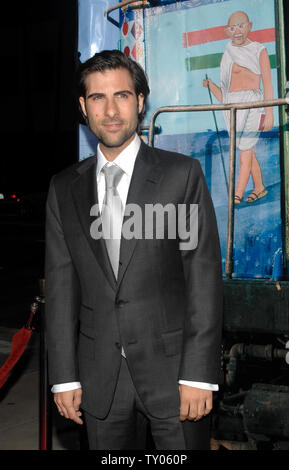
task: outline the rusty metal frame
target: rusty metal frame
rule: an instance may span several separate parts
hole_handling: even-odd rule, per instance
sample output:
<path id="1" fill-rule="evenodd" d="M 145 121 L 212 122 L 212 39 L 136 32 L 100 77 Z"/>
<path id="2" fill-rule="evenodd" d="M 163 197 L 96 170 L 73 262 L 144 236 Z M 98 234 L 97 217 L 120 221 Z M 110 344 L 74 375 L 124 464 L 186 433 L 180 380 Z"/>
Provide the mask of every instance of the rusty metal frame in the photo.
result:
<path id="1" fill-rule="evenodd" d="M 283 156 L 283 160 L 281 163 L 281 192 L 283 203 L 281 208 L 282 210 L 283 230 L 282 232 L 284 252 L 284 268 L 288 277 L 289 273 L 289 137 L 288 108 L 286 111 L 283 107 L 279 107 L 279 123 L 280 127 L 283 131 L 280 135 L 280 151 Z M 275 13 L 276 23 L 275 27 L 276 33 L 276 55 L 278 84 L 278 92 L 279 96 L 286 96 L 286 84 L 287 80 L 286 73 L 286 61 L 285 38 L 284 9 L 282 0 L 275 0 Z"/>
<path id="2" fill-rule="evenodd" d="M 149 146 L 153 146 L 155 123 L 157 116 L 162 113 L 181 112 L 211 111 L 222 110 L 230 110 L 230 138 L 229 161 L 229 178 L 228 201 L 227 243 L 225 270 L 226 279 L 231 279 L 233 271 L 233 253 L 234 231 L 234 201 L 235 179 L 236 153 L 236 111 L 239 109 L 245 109 L 267 107 L 289 105 L 289 97 L 285 98 L 254 102 L 236 103 L 222 104 L 200 105 L 168 106 L 158 108 L 152 115 L 149 128 L 149 138 L 148 140 Z"/>
<path id="3" fill-rule="evenodd" d="M 113 24 L 119 28 L 120 27 L 120 23 L 118 22 L 110 16 L 110 13 L 115 10 L 122 8 L 131 4 L 133 4 L 140 3 L 139 8 L 142 8 L 143 6 L 147 6 L 147 1 L 145 0 L 123 0 L 123 1 L 116 4 L 112 6 L 105 10 L 104 15 L 105 16 L 106 16 L 108 21 L 109 21 Z"/>

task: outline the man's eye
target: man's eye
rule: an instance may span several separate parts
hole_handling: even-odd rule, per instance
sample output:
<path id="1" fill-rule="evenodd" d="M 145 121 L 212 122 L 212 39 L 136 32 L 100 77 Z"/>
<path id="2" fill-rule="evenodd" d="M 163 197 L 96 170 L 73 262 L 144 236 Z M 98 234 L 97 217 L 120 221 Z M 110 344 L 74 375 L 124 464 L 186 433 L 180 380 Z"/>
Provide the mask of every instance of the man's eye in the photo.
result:
<path id="1" fill-rule="evenodd" d="M 118 96 L 119 98 L 124 99 L 128 98 L 128 94 L 126 93 L 119 93 Z"/>
<path id="2" fill-rule="evenodd" d="M 100 95 L 95 95 L 92 97 L 93 101 L 97 101 L 102 99 L 104 97 Z"/>

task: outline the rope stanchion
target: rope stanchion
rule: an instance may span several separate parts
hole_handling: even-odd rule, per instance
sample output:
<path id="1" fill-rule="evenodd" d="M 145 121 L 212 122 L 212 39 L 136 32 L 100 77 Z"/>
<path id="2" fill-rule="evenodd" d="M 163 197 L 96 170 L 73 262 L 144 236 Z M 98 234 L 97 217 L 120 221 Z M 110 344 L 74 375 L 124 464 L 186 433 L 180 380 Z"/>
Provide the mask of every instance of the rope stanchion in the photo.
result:
<path id="1" fill-rule="evenodd" d="M 36 296 L 33 303 L 31 305 L 29 317 L 25 325 L 18 331 L 14 335 L 12 339 L 11 352 L 7 359 L 0 369 L 0 389 L 7 381 L 12 370 L 23 354 L 29 342 L 33 331 L 39 330 L 40 338 L 40 369 L 39 392 L 39 450 L 51 450 L 52 446 L 51 397 L 48 381 L 47 352 L 45 330 L 44 319 L 45 297 L 44 293 L 45 283 L 45 279 L 40 279 L 40 296 Z M 33 324 L 35 314 L 39 309 L 38 323 L 36 328 Z"/>
<path id="2" fill-rule="evenodd" d="M 13 335 L 10 355 L 0 369 L 0 388 L 6 383 L 12 370 L 23 354 L 26 348 L 31 337 L 32 332 L 35 328 L 32 324 L 35 314 L 38 309 L 38 302 L 36 301 L 31 304 L 31 308 L 29 317 L 27 323 L 18 331 Z"/>
<path id="3" fill-rule="evenodd" d="M 45 279 L 40 279 L 40 295 L 39 299 L 40 307 L 40 367 L 39 394 L 39 450 L 52 450 L 52 408 L 51 395 L 48 380 L 48 359 L 44 319 L 45 307 Z"/>

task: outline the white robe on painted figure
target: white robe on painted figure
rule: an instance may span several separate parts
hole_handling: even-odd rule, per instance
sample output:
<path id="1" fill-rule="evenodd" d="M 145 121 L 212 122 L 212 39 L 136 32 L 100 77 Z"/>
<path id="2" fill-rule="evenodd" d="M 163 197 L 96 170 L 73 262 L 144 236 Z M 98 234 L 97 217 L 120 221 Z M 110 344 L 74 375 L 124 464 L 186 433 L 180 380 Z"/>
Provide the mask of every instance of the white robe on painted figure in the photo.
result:
<path id="1" fill-rule="evenodd" d="M 246 46 L 233 46 L 232 42 L 228 43 L 222 58 L 220 68 L 220 78 L 223 103 L 235 103 L 259 101 L 265 100 L 262 90 L 244 90 L 232 92 L 229 91 L 231 82 L 232 68 L 234 63 L 249 70 L 258 75 L 261 75 L 260 64 L 260 54 L 264 47 L 261 43 L 251 41 Z M 256 144 L 259 138 L 260 130 L 259 132 L 261 116 L 264 115 L 264 108 L 257 108 L 253 109 L 237 110 L 236 137 L 236 146 L 241 150 L 247 150 L 253 148 Z M 230 130 L 230 111 L 223 111 L 224 118 L 228 131 Z"/>

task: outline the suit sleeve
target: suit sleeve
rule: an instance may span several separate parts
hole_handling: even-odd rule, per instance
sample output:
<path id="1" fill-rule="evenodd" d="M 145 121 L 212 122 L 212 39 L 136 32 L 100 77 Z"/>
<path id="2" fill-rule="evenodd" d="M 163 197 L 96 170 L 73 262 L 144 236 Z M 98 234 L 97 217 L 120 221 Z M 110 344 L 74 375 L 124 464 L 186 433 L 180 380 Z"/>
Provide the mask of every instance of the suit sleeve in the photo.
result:
<path id="1" fill-rule="evenodd" d="M 186 314 L 184 330 L 182 357 L 179 373 L 179 380 L 195 381 L 218 384 L 222 382 L 221 359 L 223 292 L 220 246 L 216 219 L 213 205 L 201 167 L 197 160 L 192 159 L 192 164 L 188 178 L 184 201 L 188 209 L 191 204 L 197 204 L 198 210 L 198 240 L 195 248 L 181 250 L 184 274 L 186 283 Z M 191 226 L 187 219 L 187 227 Z"/>
<path id="2" fill-rule="evenodd" d="M 45 269 L 45 323 L 47 339 L 48 357 L 49 383 L 54 384 L 79 381 L 77 362 L 76 357 L 78 316 L 80 301 L 80 290 L 79 281 L 68 248 L 63 231 L 59 208 L 56 195 L 53 179 L 52 179 L 48 195 L 46 209 L 46 246 Z"/>

